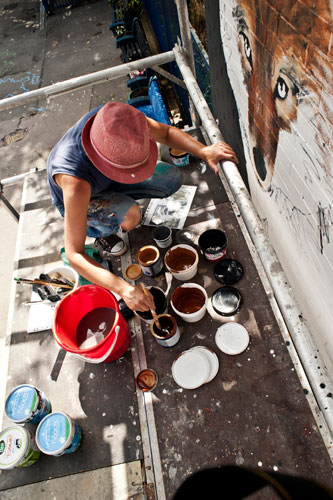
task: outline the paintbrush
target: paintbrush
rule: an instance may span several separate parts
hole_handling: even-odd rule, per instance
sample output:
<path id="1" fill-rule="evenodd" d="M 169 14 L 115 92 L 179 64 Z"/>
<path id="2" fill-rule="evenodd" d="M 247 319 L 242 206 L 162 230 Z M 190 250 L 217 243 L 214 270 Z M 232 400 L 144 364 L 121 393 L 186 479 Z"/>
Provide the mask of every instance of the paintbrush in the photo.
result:
<path id="1" fill-rule="evenodd" d="M 153 318 L 155 321 L 156 327 L 160 330 L 161 330 L 161 326 L 158 319 L 156 312 L 154 310 L 150 309 L 151 315 L 152 313 Z M 147 297 L 149 296 L 148 291 L 145 286 L 143 282 L 141 282 L 141 285 L 144 293 Z"/>
<path id="2" fill-rule="evenodd" d="M 71 289 L 74 287 L 69 285 L 60 283 L 54 283 L 51 279 L 50 281 L 46 281 L 35 279 L 14 278 L 14 280 L 18 282 L 16 283 L 27 284 L 32 284 L 47 286 L 52 285 L 50 286 L 57 287 L 67 289 Z"/>

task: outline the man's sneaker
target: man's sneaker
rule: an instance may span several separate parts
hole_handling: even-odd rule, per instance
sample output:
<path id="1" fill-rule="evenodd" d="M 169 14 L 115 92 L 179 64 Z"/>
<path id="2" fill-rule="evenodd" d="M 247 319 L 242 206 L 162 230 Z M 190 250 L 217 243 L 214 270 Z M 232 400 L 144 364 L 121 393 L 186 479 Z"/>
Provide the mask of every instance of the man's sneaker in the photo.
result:
<path id="1" fill-rule="evenodd" d="M 99 251 L 101 258 L 106 259 L 115 256 L 121 256 L 127 251 L 127 247 L 125 242 L 116 234 L 112 234 L 112 235 L 105 237 L 96 238 L 94 244 Z"/>

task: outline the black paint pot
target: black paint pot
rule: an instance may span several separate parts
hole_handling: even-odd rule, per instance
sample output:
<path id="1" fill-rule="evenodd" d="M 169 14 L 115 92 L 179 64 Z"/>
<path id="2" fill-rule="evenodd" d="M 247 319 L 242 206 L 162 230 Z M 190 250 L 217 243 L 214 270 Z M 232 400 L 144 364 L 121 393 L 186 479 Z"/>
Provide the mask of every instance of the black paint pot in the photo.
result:
<path id="1" fill-rule="evenodd" d="M 153 286 L 151 287 L 147 287 L 147 288 L 154 298 L 155 308 L 156 315 L 163 314 L 167 311 L 167 299 L 165 294 L 162 289 Z M 150 323 L 153 319 L 153 317 L 150 311 L 146 311 L 142 312 L 140 311 L 136 311 L 136 314 L 140 316 L 145 322 Z"/>
<path id="2" fill-rule="evenodd" d="M 225 285 L 231 285 L 235 283 L 241 279 L 243 275 L 243 268 L 241 264 L 237 261 L 233 259 L 223 259 L 214 266 L 214 275 L 217 281 L 221 282 Z"/>
<path id="3" fill-rule="evenodd" d="M 206 259 L 210 261 L 217 261 L 225 257 L 226 253 L 227 243 L 227 239 L 226 235 L 222 230 L 216 229 L 209 229 L 200 235 L 198 242 L 199 246 L 203 253 Z"/>

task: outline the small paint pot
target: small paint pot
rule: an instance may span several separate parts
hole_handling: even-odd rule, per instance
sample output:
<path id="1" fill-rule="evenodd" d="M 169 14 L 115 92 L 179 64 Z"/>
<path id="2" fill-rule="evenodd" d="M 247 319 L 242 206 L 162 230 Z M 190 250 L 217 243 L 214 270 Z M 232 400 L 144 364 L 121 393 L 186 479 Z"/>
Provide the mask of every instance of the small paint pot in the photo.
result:
<path id="1" fill-rule="evenodd" d="M 42 391 L 31 385 L 27 384 L 23 384 L 18 386 L 11 391 L 7 397 L 5 405 L 5 413 L 10 420 L 18 424 L 30 423 L 35 424 L 39 423 L 45 416 L 51 412 L 51 404 Z"/>
<path id="2" fill-rule="evenodd" d="M 186 281 L 193 278 L 197 273 L 199 257 L 197 252 L 194 248 L 189 245 L 184 244 L 180 244 L 173 247 L 168 250 L 165 256 L 165 266 L 177 280 Z"/>
<path id="3" fill-rule="evenodd" d="M 158 328 L 156 324 L 156 318 L 151 322 L 150 327 L 151 332 L 154 337 L 159 344 L 163 347 L 170 348 L 177 344 L 180 338 L 180 331 L 174 317 L 168 314 L 162 314 L 157 316 L 157 318 L 160 324 L 161 328 Z"/>
<path id="4" fill-rule="evenodd" d="M 217 289 L 212 295 L 211 301 L 213 309 L 216 313 L 222 316 L 232 316 L 238 313 L 241 305 L 242 299 L 240 292 L 236 288 L 229 286 L 225 286 Z"/>
<path id="5" fill-rule="evenodd" d="M 62 412 L 56 412 L 48 415 L 39 423 L 36 432 L 36 442 L 39 449 L 45 454 L 55 456 L 59 456 L 72 453 L 77 450 L 82 440 L 82 428 L 66 414 Z"/>
<path id="6" fill-rule="evenodd" d="M 139 263 L 144 274 L 149 277 L 154 277 L 159 275 L 163 268 L 163 263 L 160 257 L 160 253 L 157 247 L 150 245 L 146 245 L 148 246 L 141 247 L 137 254 L 137 259 Z"/>
<path id="7" fill-rule="evenodd" d="M 17 467 L 28 467 L 34 464 L 40 456 L 40 451 L 37 446 L 32 432 L 28 429 L 22 426 L 14 426 L 6 427 L 0 434 L 0 469 L 4 470 L 13 469 Z"/>
<path id="8" fill-rule="evenodd" d="M 172 160 L 173 164 L 179 167 L 183 167 L 188 165 L 189 163 L 190 154 L 186 152 L 171 148 L 169 148 L 169 153 Z"/>
<path id="9" fill-rule="evenodd" d="M 149 290 L 153 297 L 155 305 L 155 311 L 157 315 L 161 314 L 166 313 L 167 309 L 167 299 L 166 295 L 161 288 L 153 286 L 146 288 Z M 149 324 L 153 321 L 153 317 L 150 311 L 146 311 L 142 312 L 140 311 L 136 311 L 136 314 L 145 322 Z"/>
<path id="10" fill-rule="evenodd" d="M 155 227 L 152 233 L 153 238 L 158 247 L 162 248 L 166 248 L 170 246 L 172 242 L 172 229 L 166 226 L 158 226 L 156 227 Z"/>
<path id="11" fill-rule="evenodd" d="M 144 392 L 148 392 L 153 390 L 156 386 L 158 382 L 158 377 L 157 373 L 153 370 L 148 368 L 139 372 L 139 373 L 136 378 L 136 383 L 139 389 L 143 391 Z"/>
<path id="12" fill-rule="evenodd" d="M 198 242 L 199 246 L 203 253 L 206 259 L 210 261 L 217 261 L 225 257 L 226 253 L 227 243 L 227 239 L 226 235 L 222 230 L 216 229 L 209 229 L 200 235 Z"/>
<path id="13" fill-rule="evenodd" d="M 138 279 L 141 275 L 142 277 L 142 271 L 141 267 L 137 264 L 132 264 L 128 266 L 125 271 L 125 275 L 126 279 L 130 280 L 130 281 Z"/>
<path id="14" fill-rule="evenodd" d="M 175 313 L 187 322 L 197 322 L 203 318 L 207 309 L 208 297 L 205 289 L 196 283 L 186 283 L 175 289 L 171 297 L 171 305 Z"/>

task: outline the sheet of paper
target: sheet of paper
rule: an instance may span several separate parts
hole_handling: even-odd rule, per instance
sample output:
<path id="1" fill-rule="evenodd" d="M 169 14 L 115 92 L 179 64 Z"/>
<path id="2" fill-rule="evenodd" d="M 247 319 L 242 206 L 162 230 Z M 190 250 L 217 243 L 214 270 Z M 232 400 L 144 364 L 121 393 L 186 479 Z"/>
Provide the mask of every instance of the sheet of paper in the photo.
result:
<path id="1" fill-rule="evenodd" d="M 172 228 L 181 229 L 183 228 L 193 200 L 197 187 L 195 186 L 191 186 L 183 185 L 177 192 L 167 198 L 159 199 L 152 199 L 147 208 L 144 217 L 143 224 L 148 226 L 165 225 Z"/>
<path id="2" fill-rule="evenodd" d="M 35 301 L 39 303 L 29 305 L 29 309 L 30 308 L 28 321 L 27 332 L 30 333 L 42 331 L 52 329 L 54 314 L 56 303 L 52 303 L 45 301 L 39 302 L 41 299 L 37 292 L 32 291 L 31 302 Z"/>

